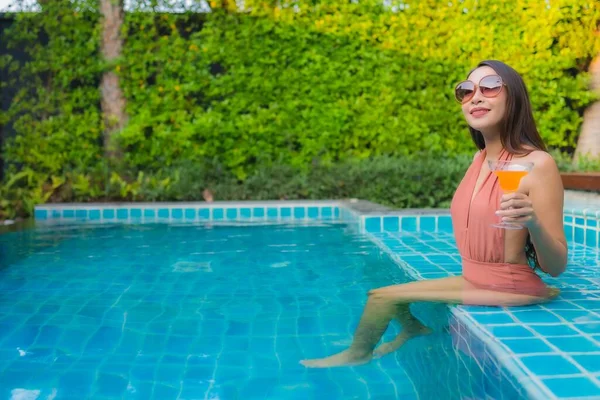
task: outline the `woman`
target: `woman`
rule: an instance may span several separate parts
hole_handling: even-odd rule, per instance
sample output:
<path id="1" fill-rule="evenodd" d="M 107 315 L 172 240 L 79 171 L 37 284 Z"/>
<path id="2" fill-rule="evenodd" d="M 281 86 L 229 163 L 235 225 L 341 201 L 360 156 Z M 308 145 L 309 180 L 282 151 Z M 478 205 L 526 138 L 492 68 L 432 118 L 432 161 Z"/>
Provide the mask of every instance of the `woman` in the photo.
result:
<path id="1" fill-rule="evenodd" d="M 567 246 L 563 228 L 563 188 L 558 169 L 552 157 L 548 154 L 536 128 L 526 87 L 521 77 L 514 69 L 499 61 L 484 61 L 468 75 L 468 80 L 456 85 L 455 96 L 460 101 L 473 141 L 479 149 L 454 195 L 450 208 L 457 246 L 462 259 L 462 276 L 458 276 L 389 286 L 369 291 L 367 303 L 350 347 L 346 350 L 326 358 L 300 361 L 307 367 L 326 367 L 362 364 L 396 350 L 409 339 L 415 336 L 428 333 L 429 329 L 411 314 L 409 306 L 412 302 L 436 302 L 492 306 L 517 306 L 545 302 L 557 296 L 558 290 L 547 287 L 528 263 L 554 277 L 564 272 L 567 264 Z M 533 169 L 522 180 L 517 192 L 503 195 L 494 174 L 489 169 L 487 160 L 517 160 L 535 163 Z M 404 328 L 393 341 L 376 346 L 390 322 L 395 317 Z M 501 217 L 502 221 L 521 224 L 524 229 L 510 230 L 492 227 Z"/>

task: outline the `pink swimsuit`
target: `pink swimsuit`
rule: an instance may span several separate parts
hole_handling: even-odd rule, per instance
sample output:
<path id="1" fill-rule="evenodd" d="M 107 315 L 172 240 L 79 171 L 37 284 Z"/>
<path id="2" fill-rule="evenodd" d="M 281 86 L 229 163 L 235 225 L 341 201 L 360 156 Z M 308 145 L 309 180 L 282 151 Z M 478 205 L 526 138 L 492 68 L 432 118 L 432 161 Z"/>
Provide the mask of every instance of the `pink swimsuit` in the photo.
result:
<path id="1" fill-rule="evenodd" d="M 485 177 L 480 189 L 475 195 L 471 206 L 469 206 L 481 168 L 486 158 L 486 152 L 484 148 L 477 156 L 467 171 L 456 191 L 451 204 L 451 215 L 457 247 L 462 258 L 463 278 L 475 288 L 537 296 L 543 296 L 547 294 L 548 288 L 530 266 L 525 264 L 513 264 L 504 262 L 504 238 L 505 230 L 490 226 L 500 221 L 499 217 L 495 215 L 495 211 L 499 209 L 500 200 L 502 193 L 497 181 L 497 177 L 491 172 Z M 500 157 L 501 161 L 513 158 L 510 153 L 503 151 Z"/>

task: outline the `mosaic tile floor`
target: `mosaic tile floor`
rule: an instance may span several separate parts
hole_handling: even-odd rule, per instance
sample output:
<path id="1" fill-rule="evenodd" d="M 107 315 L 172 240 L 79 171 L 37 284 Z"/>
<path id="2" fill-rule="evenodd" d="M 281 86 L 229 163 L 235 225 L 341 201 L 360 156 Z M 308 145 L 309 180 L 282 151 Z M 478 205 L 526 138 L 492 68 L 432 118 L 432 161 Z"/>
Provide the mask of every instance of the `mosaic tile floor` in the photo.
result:
<path id="1" fill-rule="evenodd" d="M 363 308 L 367 290 L 394 282 L 406 282 L 407 274 L 367 238 L 342 225 L 225 227 L 188 224 L 164 224 L 160 225 L 66 226 L 2 235 L 1 244 L 18 246 L 0 270 L 0 399 L 147 399 L 345 399 L 457 400 L 481 398 L 481 393 L 495 393 L 495 399 L 518 400 L 523 398 L 499 369 L 456 350 L 456 339 L 447 332 L 448 309 L 443 305 L 417 307 L 416 313 L 435 329 L 432 335 L 413 340 L 401 351 L 365 366 L 325 370 L 308 370 L 297 363 L 302 358 L 324 356 L 347 348 Z M 385 335 L 388 341 L 399 332 L 394 324 Z M 413 237 L 413 246 L 422 239 Z"/>
<path id="2" fill-rule="evenodd" d="M 547 304 L 515 308 L 503 308 L 463 306 L 455 308 L 455 314 L 468 322 L 485 337 L 487 342 L 501 349 L 496 355 L 509 358 L 516 376 L 530 378 L 540 389 L 542 398 L 573 399 L 577 398 L 600 399 L 600 272 L 597 268 L 600 263 L 600 250 L 596 248 L 569 241 L 569 264 L 566 272 L 558 278 L 544 277 L 545 282 L 562 290 L 559 299 Z M 454 275 L 460 272 L 460 260 L 451 232 L 380 232 L 371 234 L 375 241 L 381 246 L 415 278 L 426 279 Z"/>

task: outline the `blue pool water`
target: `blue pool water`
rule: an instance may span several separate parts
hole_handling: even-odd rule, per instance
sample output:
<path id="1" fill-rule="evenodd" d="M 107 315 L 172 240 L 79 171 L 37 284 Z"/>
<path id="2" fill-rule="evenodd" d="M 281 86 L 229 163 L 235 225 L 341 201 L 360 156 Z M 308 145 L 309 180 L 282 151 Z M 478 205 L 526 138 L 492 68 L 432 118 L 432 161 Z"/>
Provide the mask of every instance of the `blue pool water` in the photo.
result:
<path id="1" fill-rule="evenodd" d="M 306 225 L 218 226 L 186 224 L 70 226 L 48 227 L 0 236 L 0 250 L 4 249 L 0 274 L 0 398 L 7 399 L 312 399 L 449 399 L 475 399 L 492 389 L 509 399 L 519 400 L 521 395 L 500 375 L 458 350 L 448 328 L 448 312 L 446 306 L 415 304 L 415 313 L 434 329 L 433 335 L 412 340 L 398 352 L 364 366 L 309 370 L 298 364 L 299 359 L 325 356 L 348 347 L 370 288 L 409 281 L 409 277 L 372 242 L 343 224 Z M 399 330 L 394 323 L 384 337 L 389 341 Z"/>

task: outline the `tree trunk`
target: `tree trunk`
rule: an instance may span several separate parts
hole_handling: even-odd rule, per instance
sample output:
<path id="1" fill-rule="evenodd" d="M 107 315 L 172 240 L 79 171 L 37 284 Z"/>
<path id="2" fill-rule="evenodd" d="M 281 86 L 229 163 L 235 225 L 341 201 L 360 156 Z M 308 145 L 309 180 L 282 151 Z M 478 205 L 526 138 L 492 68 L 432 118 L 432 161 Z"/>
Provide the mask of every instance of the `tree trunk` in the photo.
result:
<path id="1" fill-rule="evenodd" d="M 121 130 L 125 125 L 127 121 L 127 117 L 125 109 L 126 102 L 119 84 L 119 78 L 113 70 L 109 70 L 103 73 L 100 85 L 101 97 L 101 107 L 103 114 L 104 127 L 103 140 L 105 156 L 110 160 L 116 161 L 120 158 L 122 154 L 115 140 L 115 134 Z M 100 9 L 102 17 L 102 28 L 101 51 L 105 61 L 109 63 L 120 57 L 123 42 L 121 35 L 121 28 L 123 24 L 124 16 L 124 11 L 123 0 L 100 0 Z"/>
<path id="2" fill-rule="evenodd" d="M 575 164 L 582 157 L 587 157 L 600 158 L 600 101 L 595 101 L 584 113 L 584 120 L 574 156 Z M 590 89 L 597 92 L 600 91 L 600 53 L 591 64 L 589 69 L 592 76 Z"/>

